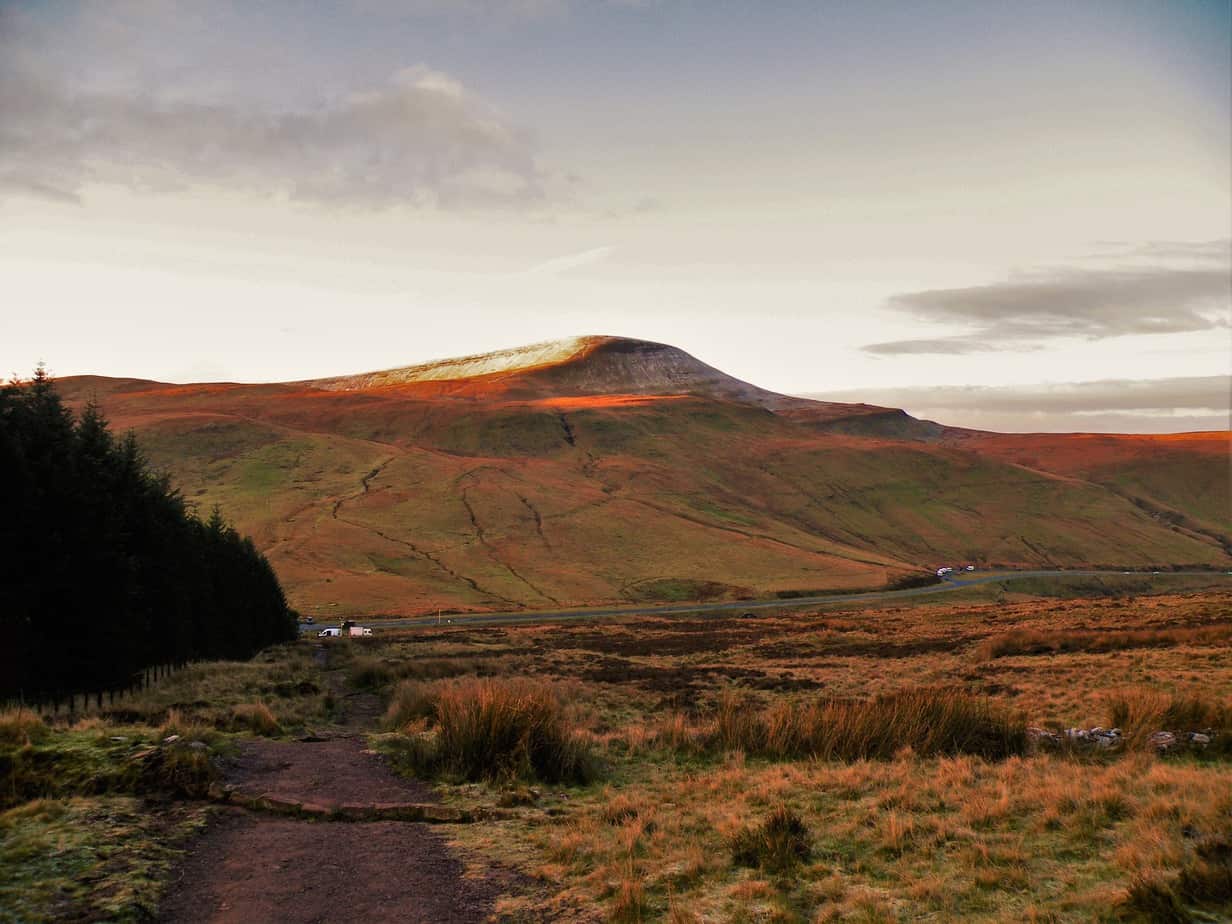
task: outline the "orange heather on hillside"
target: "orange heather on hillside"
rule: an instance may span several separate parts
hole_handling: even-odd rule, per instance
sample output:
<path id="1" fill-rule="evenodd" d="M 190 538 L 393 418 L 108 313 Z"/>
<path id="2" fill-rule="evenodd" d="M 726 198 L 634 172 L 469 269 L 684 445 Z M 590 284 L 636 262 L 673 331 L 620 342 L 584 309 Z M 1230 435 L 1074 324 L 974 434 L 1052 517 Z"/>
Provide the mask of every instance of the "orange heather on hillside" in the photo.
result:
<path id="1" fill-rule="evenodd" d="M 271 557 L 296 606 L 310 612 L 416 613 L 437 609 L 500 610 L 621 602 L 755 596 L 878 586 L 946 564 L 1030 566 L 1228 567 L 1231 542 L 1225 433 L 1168 436 L 1002 435 L 946 428 L 888 408 L 814 401 L 769 392 L 726 375 L 671 346 L 611 337 L 585 337 L 381 372 L 283 384 L 168 384 L 94 377 L 64 379 L 60 387 L 76 402 L 95 395 L 117 427 L 137 429 L 151 456 L 204 511 L 215 503 Z"/>

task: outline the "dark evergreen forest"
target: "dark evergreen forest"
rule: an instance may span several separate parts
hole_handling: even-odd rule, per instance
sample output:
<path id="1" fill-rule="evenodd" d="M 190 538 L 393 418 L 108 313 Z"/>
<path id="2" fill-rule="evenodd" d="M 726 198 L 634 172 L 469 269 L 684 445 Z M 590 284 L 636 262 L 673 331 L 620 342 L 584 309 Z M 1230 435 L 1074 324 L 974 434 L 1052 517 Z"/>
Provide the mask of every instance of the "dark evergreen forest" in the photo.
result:
<path id="1" fill-rule="evenodd" d="M 207 659 L 245 659 L 267 645 L 296 637 L 296 622 L 268 560 L 224 521 L 216 509 L 206 522 L 195 515 L 165 477 L 152 472 L 132 434 L 116 439 L 99 408 L 91 404 L 78 416 L 63 404 L 52 380 L 40 369 L 31 382 L 0 385 L 0 699 L 23 696 L 28 700 L 53 698 L 66 693 L 122 688 L 147 667 Z"/>

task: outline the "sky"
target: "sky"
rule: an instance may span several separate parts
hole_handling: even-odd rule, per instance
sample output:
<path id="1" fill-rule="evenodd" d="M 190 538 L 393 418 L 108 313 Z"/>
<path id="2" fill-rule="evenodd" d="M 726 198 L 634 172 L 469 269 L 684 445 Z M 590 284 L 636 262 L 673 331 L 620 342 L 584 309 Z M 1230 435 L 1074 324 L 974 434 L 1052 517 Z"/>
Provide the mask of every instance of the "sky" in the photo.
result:
<path id="1" fill-rule="evenodd" d="M 57 375 L 89 373 L 177 381 L 282 381 L 358 372 L 584 334 L 612 334 L 671 343 L 738 377 L 780 392 L 894 404 L 947 423 L 1011 430 L 1169 431 L 1228 427 L 1232 330 L 1232 13 L 1225 2 L 734 2 L 730 0 L 346 0 L 333 3 L 155 0 L 0 2 L 0 369 L 24 376 L 41 360 Z"/>

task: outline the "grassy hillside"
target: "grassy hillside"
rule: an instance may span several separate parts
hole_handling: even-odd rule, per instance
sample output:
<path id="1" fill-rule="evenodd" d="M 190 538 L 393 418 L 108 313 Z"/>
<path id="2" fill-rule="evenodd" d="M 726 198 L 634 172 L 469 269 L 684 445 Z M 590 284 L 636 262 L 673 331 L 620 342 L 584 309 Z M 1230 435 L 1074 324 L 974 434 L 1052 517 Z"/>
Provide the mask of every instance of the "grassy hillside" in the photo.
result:
<path id="1" fill-rule="evenodd" d="M 871 587 L 958 560 L 985 565 L 1227 565 L 1219 534 L 1226 526 L 1227 480 L 1218 494 L 1222 461 L 1205 447 L 1178 443 L 1153 456 L 1151 443 L 1135 443 L 1135 455 L 1104 452 L 1093 471 L 1077 470 L 1094 458 L 1057 438 L 1022 459 L 1023 445 L 973 439 L 953 445 L 822 431 L 790 413 L 694 394 L 558 395 L 505 373 L 470 383 L 431 382 L 338 391 L 295 385 L 162 385 L 131 380 L 69 379 L 60 384 L 70 399 L 96 395 L 118 428 L 136 428 L 154 463 L 170 472 L 187 497 L 206 511 L 215 503 L 272 558 L 295 606 L 309 613 L 401 613 L 766 595 L 776 592 Z M 841 406 L 820 405 L 829 419 L 841 414 Z M 1161 518 L 1160 504 L 1179 515 Z"/>

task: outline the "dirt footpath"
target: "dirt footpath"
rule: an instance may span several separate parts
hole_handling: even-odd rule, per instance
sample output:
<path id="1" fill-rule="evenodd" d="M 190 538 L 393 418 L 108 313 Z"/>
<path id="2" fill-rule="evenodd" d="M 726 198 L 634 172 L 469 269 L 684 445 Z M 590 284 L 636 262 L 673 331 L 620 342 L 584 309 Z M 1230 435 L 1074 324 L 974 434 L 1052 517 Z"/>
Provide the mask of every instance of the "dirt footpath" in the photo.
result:
<path id="1" fill-rule="evenodd" d="M 482 922 L 489 917 L 495 897 L 502 890 L 498 881 L 465 879 L 462 867 L 438 834 L 425 825 L 394 822 L 354 823 L 289 820 L 228 809 L 212 822 L 167 890 L 159 919 L 168 922 L 216 922 L 220 924 L 254 924 L 258 922 L 433 922 Z"/>
<path id="2" fill-rule="evenodd" d="M 437 797 L 429 785 L 395 776 L 379 755 L 368 752 L 363 738 L 341 737 L 322 741 L 302 742 L 273 741 L 260 739 L 243 742 L 240 753 L 226 779 L 240 792 L 253 796 L 268 795 L 325 805 L 339 805 L 345 803 L 412 802 L 437 802 Z"/>
<path id="3" fill-rule="evenodd" d="M 219 810 L 171 877 L 160 908 L 159 920 L 173 924 L 272 924 L 310 922 L 406 922 L 476 924 L 490 919 L 496 898 L 512 884 L 509 873 L 485 867 L 478 876 L 467 875 L 462 861 L 449 849 L 439 828 L 417 823 L 394 821 L 365 822 L 301 820 L 231 807 Z M 438 801 L 428 785 L 397 777 L 379 755 L 369 752 L 360 731 L 380 713 L 377 698 L 363 694 L 350 696 L 342 727 L 325 740 L 287 741 L 245 740 L 226 777 L 237 792 L 327 806 Z"/>

